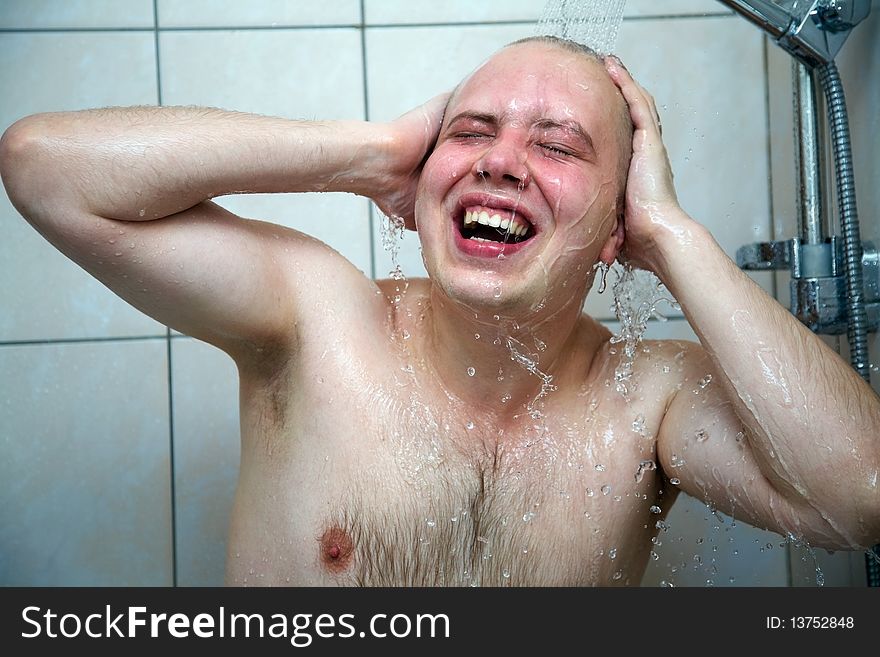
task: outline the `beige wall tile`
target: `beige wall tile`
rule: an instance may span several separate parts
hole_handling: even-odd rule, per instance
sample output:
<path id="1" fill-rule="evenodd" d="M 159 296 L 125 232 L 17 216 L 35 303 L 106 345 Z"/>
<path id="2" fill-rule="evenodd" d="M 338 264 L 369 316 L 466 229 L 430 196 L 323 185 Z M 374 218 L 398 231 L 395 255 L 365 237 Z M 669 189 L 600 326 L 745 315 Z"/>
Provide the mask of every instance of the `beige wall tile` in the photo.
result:
<path id="1" fill-rule="evenodd" d="M 663 586 L 665 582 L 678 587 L 787 586 L 789 582 L 787 550 L 780 535 L 755 528 L 723 514 L 714 514 L 702 502 L 686 495 L 680 495 L 666 518 L 668 530 L 658 533 L 659 544 L 654 550 L 658 558 L 650 560 L 641 586 Z"/>
<path id="2" fill-rule="evenodd" d="M 3 0 L 0 4 L 0 28 L 16 29 L 28 28 L 152 28 L 154 23 L 153 6 L 152 0 Z"/>
<path id="3" fill-rule="evenodd" d="M 336 0 L 332 2 L 317 2 L 313 0 L 250 0 L 246 2 L 234 0 L 158 0 L 159 27 L 296 26 L 354 24 L 361 22 L 359 0 Z"/>
<path id="4" fill-rule="evenodd" d="M 625 16 L 630 17 L 692 15 L 729 13 L 729 9 L 716 0 L 626 0 L 625 11 Z"/>
<path id="5" fill-rule="evenodd" d="M 156 103 L 156 80 L 154 44 L 152 34 L 128 33 L 0 34 L 0 87 L 8 90 L 17 89 L 20 93 L 6 93 L 0 106 L 0 131 L 20 117 L 37 112 L 78 109 L 114 105 L 152 104 Z M 5 237 L 0 242 L 0 272 L 3 282 L 0 286 L 0 340 L 17 340 L 164 334 L 163 327 L 126 304 L 42 239 L 13 208 L 4 191 L 0 191 L 0 229 Z"/>
<path id="6" fill-rule="evenodd" d="M 172 378 L 177 542 L 178 584 L 184 586 L 219 586 L 223 584 L 229 519 L 238 474 L 240 443 L 240 436 L 237 371 L 231 358 L 216 348 L 196 340 L 182 338 L 172 340 Z"/>
<path id="7" fill-rule="evenodd" d="M 308 119 L 362 118 L 364 114 L 360 39 L 357 29 L 340 29 L 300 30 L 173 31 L 160 34 L 160 58 L 163 104 L 168 105 L 202 105 L 289 118 Z"/>
<path id="8" fill-rule="evenodd" d="M 168 105 L 196 104 L 298 119 L 356 119 L 365 117 L 360 40 L 357 30 L 349 29 L 314 30 L 175 32 L 162 34 L 160 40 L 163 102 Z M 341 253 L 369 276 L 371 272 L 368 204 L 352 195 L 248 195 L 219 199 L 220 204 L 243 216 L 280 223 L 301 230 L 320 239 Z"/>
<path id="9" fill-rule="evenodd" d="M 278 194 L 272 195 L 238 195 L 215 199 L 219 204 L 240 216 L 268 221 L 299 230 L 324 242 L 344 256 L 367 276 L 371 277 L 369 206 L 368 200 L 349 194 Z"/>
<path id="10" fill-rule="evenodd" d="M 377 24 L 448 23 L 475 22 L 529 21 L 537 20 L 545 4 L 543 0 L 508 0 L 504 2 L 494 2 L 466 0 L 448 0 L 442 3 L 431 0 L 365 0 L 365 21 L 366 25 Z"/>
<path id="11" fill-rule="evenodd" d="M 738 246 L 757 241 L 766 241 L 770 236 L 769 197 L 764 63 L 760 32 L 736 16 L 724 17 L 634 21 L 623 23 L 617 51 L 632 73 L 654 97 L 663 122 L 664 136 L 675 177 L 677 193 L 682 206 L 692 217 L 708 227 L 725 252 L 733 258 Z M 751 277 L 772 294 L 772 276 L 761 271 Z"/>
<path id="12" fill-rule="evenodd" d="M 172 581 L 172 554 L 167 370 L 165 340 L 0 347 L 0 470 L 0 581 L 3 585 L 130 586 L 170 585 Z"/>

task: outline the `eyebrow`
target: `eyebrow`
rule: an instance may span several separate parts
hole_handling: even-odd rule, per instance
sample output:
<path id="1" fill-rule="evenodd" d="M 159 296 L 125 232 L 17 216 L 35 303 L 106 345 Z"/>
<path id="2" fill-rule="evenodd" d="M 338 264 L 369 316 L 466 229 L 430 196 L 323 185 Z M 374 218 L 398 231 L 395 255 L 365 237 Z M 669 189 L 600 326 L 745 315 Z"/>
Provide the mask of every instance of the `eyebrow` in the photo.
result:
<path id="1" fill-rule="evenodd" d="M 582 140 L 589 149 L 595 152 L 594 145 L 591 137 L 578 122 L 573 120 L 561 122 L 551 119 L 542 119 L 533 124 L 537 127 L 543 129 L 561 129 L 572 133 L 578 138 Z"/>
<path id="2" fill-rule="evenodd" d="M 456 122 L 465 119 L 493 125 L 497 124 L 497 117 L 491 114 L 466 111 L 458 114 L 449 121 L 450 126 Z"/>

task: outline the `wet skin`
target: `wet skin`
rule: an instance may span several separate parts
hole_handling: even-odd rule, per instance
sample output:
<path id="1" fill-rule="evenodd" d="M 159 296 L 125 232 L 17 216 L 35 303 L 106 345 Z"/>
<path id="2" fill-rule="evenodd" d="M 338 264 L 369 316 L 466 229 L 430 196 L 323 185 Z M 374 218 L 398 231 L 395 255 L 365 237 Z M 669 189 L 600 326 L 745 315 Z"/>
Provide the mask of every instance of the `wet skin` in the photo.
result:
<path id="1" fill-rule="evenodd" d="M 697 388 L 696 373 L 687 367 L 687 343 L 646 343 L 636 362 L 635 386 L 627 400 L 615 387 L 614 372 L 620 357 L 605 331 L 584 316 L 576 329 L 575 347 L 566 352 L 566 367 L 556 369 L 558 387 L 536 405 L 543 417 L 531 417 L 527 402 L 506 401 L 506 378 L 518 376 L 520 366 L 508 358 L 490 373 L 497 389 L 493 399 L 463 399 L 451 394 L 435 374 L 433 354 L 419 349 L 417 340 L 430 312 L 430 283 L 412 280 L 400 304 L 393 304 L 397 282 L 384 282 L 373 309 L 375 322 L 352 321 L 345 305 L 320 304 L 320 317 L 303 319 L 333 326 L 333 332 L 315 330 L 280 383 L 270 386 L 242 377 L 243 463 L 230 534 L 227 580 L 230 584 L 376 585 L 638 585 L 657 532 L 656 524 L 674 500 L 676 489 L 663 483 L 656 452 L 656 434 L 667 401 L 680 385 Z M 476 341 L 490 343 L 504 331 L 486 331 Z"/>

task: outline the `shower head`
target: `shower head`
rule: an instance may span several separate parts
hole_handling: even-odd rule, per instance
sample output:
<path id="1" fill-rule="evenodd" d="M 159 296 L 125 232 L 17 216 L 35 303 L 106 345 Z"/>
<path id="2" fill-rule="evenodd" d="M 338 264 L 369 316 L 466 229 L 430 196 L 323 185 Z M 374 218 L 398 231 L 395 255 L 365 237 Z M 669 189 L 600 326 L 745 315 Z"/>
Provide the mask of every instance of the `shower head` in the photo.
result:
<path id="1" fill-rule="evenodd" d="M 809 66 L 816 66 L 833 60 L 854 26 L 866 18 L 871 9 L 871 0 L 718 0 L 768 33 L 778 45 Z"/>

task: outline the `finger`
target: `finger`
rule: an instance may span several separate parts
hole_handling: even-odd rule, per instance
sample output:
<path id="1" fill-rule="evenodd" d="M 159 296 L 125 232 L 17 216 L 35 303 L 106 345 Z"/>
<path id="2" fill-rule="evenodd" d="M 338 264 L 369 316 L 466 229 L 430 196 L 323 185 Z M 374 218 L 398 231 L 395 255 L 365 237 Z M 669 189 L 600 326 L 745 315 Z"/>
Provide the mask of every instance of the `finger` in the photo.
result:
<path id="1" fill-rule="evenodd" d="M 660 120 L 653 97 L 636 82 L 618 59 L 614 57 L 607 57 L 604 62 L 610 77 L 620 90 L 629 107 L 634 126 L 637 130 L 641 129 L 660 136 Z"/>

